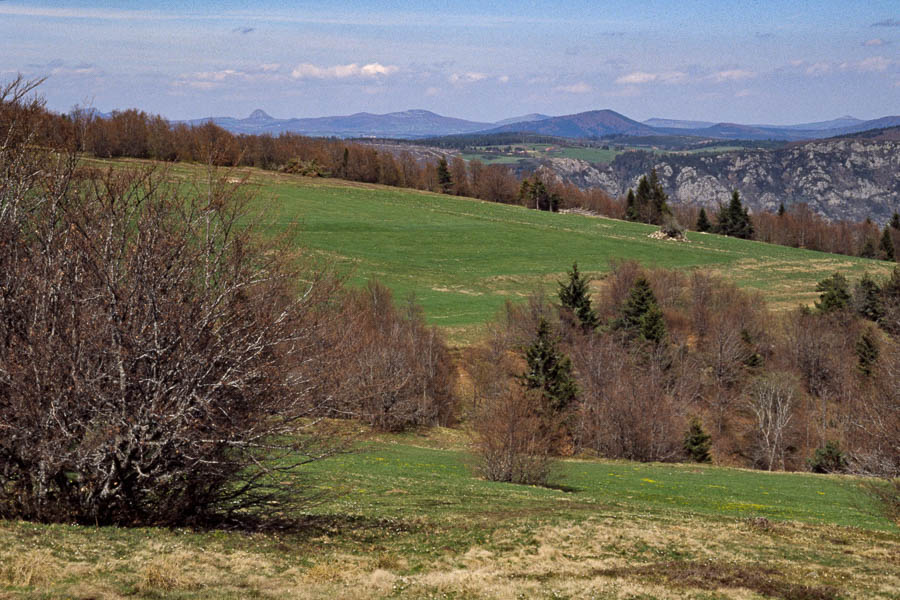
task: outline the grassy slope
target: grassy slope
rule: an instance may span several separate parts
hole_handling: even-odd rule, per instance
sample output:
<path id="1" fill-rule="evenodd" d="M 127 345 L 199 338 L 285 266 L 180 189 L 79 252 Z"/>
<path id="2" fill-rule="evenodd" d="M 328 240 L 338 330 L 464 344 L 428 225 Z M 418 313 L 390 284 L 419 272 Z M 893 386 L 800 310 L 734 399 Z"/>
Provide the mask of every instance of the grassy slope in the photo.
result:
<path id="1" fill-rule="evenodd" d="M 353 267 L 356 282 L 375 276 L 392 288 L 400 299 L 413 292 L 433 323 L 465 332 L 493 317 L 506 299 L 518 299 L 538 287 L 555 294 L 556 283 L 576 259 L 581 270 L 598 277 L 608 269 L 610 259 L 631 258 L 651 267 L 710 268 L 743 285 L 764 292 L 768 300 L 785 307 L 814 300 L 816 282 L 837 269 L 854 279 L 867 270 L 886 274 L 888 263 L 809 251 L 706 234 L 689 233 L 689 244 L 650 239 L 654 226 L 576 215 L 550 214 L 518 207 L 380 186 L 353 185 L 340 182 L 271 175 L 257 176 L 261 196 L 273 207 L 273 230 L 298 221 L 302 227 L 301 243 L 324 252 Z"/>
<path id="2" fill-rule="evenodd" d="M 184 531 L 101 529 L 5 522 L 0 529 L 0 588 L 27 597 L 171 597 L 175 598 L 314 597 L 478 598 L 482 597 L 611 598 L 745 598 L 762 583 L 746 577 L 766 570 L 773 597 L 787 597 L 804 585 L 842 597 L 899 598 L 900 584 L 900 535 L 897 528 L 879 516 L 854 479 L 802 474 L 774 474 L 722 468 L 595 461 L 566 461 L 561 469 L 566 491 L 486 482 L 472 477 L 461 450 L 420 447 L 417 435 L 370 441 L 365 452 L 318 464 L 310 472 L 318 486 L 343 494 L 310 510 L 307 530 L 297 534 L 188 533 Z M 703 579 L 691 574 L 700 566 L 705 570 Z"/>

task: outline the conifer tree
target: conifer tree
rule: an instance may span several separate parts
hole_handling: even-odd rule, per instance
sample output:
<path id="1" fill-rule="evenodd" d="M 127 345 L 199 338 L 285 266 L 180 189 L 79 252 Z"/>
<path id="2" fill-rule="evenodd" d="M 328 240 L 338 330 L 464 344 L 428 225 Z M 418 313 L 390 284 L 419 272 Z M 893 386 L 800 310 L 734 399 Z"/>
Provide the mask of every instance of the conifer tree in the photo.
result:
<path id="1" fill-rule="evenodd" d="M 572 268 L 568 273 L 568 282 L 559 282 L 559 296 L 562 306 L 570 310 L 577 318 L 582 328 L 585 333 L 592 331 L 598 326 L 599 320 L 591 305 L 591 300 L 589 294 L 589 279 L 578 272 L 577 262 L 574 262 Z"/>
<path id="2" fill-rule="evenodd" d="M 716 232 L 721 234 L 744 239 L 749 239 L 752 237 L 754 230 L 749 214 L 748 209 L 742 205 L 738 191 L 734 190 L 729 204 L 720 208 L 718 215 L 718 223 L 716 228 Z"/>
<path id="3" fill-rule="evenodd" d="M 635 281 L 629 293 L 629 297 L 622 309 L 621 318 L 616 322 L 617 328 L 626 330 L 642 338 L 655 343 L 659 343 L 665 338 L 666 330 L 664 319 L 649 283 L 645 277 L 640 276 Z"/>
<path id="4" fill-rule="evenodd" d="M 626 200 L 625 219 L 629 221 L 639 221 L 639 216 L 637 211 L 635 195 L 633 189 L 629 188 Z"/>
<path id="5" fill-rule="evenodd" d="M 885 227 L 881 238 L 880 245 L 881 259 L 889 261 L 895 261 L 895 253 L 890 227 Z"/>
<path id="6" fill-rule="evenodd" d="M 851 298 L 847 279 L 841 274 L 836 272 L 831 276 L 819 282 L 816 287 L 816 291 L 820 292 L 820 301 L 815 303 L 816 309 L 824 313 L 833 312 L 843 310 L 849 306 Z"/>
<path id="7" fill-rule="evenodd" d="M 871 237 L 867 237 L 859 253 L 860 257 L 873 259 L 877 257 L 877 252 L 875 243 Z"/>
<path id="8" fill-rule="evenodd" d="M 882 297 L 882 291 L 878 284 L 868 273 L 864 273 L 863 277 L 859 280 L 854 288 L 853 295 L 853 304 L 857 313 L 864 318 L 874 322 L 879 322 L 884 315 L 884 309 Z"/>
<path id="9" fill-rule="evenodd" d="M 785 215 L 786 210 L 783 202 L 782 201 L 779 205 L 778 211 L 777 212 L 777 216 L 781 217 Z"/>
<path id="10" fill-rule="evenodd" d="M 452 178 L 446 158 L 442 156 L 439 160 L 437 170 L 437 177 L 441 192 L 445 194 L 450 194 L 453 190 Z"/>
<path id="11" fill-rule="evenodd" d="M 707 216 L 705 209 L 701 207 L 696 225 L 696 230 L 699 232 L 709 232 L 712 226 Z"/>
<path id="12" fill-rule="evenodd" d="M 710 454 L 711 440 L 711 436 L 703 429 L 702 424 L 699 418 L 693 417 L 690 421 L 688 430 L 686 433 L 683 445 L 684 450 L 691 461 L 699 463 L 710 463 L 712 459 Z"/>
<path id="13" fill-rule="evenodd" d="M 540 390 L 544 399 L 549 413 L 554 414 L 562 413 L 574 400 L 578 392 L 573 373 L 571 360 L 557 348 L 557 342 L 551 333 L 549 323 L 541 317 L 535 338 L 526 351 L 527 372 L 520 377 L 524 386 L 528 389 Z"/>
<path id="14" fill-rule="evenodd" d="M 860 337 L 856 345 L 856 351 L 858 359 L 857 369 L 864 375 L 869 376 L 872 374 L 873 368 L 878 359 L 879 351 L 873 332 L 867 328 Z"/>
<path id="15" fill-rule="evenodd" d="M 890 223 L 890 227 L 895 230 L 900 230 L 900 213 L 895 211 L 892 216 Z"/>

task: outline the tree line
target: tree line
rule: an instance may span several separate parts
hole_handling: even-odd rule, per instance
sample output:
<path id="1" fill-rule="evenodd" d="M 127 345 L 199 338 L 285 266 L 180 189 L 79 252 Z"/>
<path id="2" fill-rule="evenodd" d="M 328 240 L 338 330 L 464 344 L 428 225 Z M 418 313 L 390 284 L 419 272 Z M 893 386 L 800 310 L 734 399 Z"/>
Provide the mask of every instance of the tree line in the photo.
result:
<path id="1" fill-rule="evenodd" d="M 484 473 L 493 478 L 534 483 L 546 479 L 552 456 L 583 454 L 642 461 L 709 461 L 751 468 L 843 472 L 898 477 L 900 468 L 900 267 L 884 282 L 865 276 L 853 285 L 837 273 L 821 281 L 817 306 L 780 313 L 770 312 L 760 297 L 705 273 L 646 269 L 632 261 L 614 263 L 598 295 L 575 264 L 553 300 L 537 293 L 523 305 L 509 304 L 491 327 L 489 340 L 468 350 L 465 357 Z"/>

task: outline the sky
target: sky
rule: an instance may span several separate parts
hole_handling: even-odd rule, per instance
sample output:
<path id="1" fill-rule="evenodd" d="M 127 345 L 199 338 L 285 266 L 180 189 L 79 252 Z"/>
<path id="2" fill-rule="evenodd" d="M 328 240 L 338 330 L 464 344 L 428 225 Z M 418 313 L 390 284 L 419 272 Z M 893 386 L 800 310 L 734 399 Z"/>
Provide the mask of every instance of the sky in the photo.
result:
<path id="1" fill-rule="evenodd" d="M 558 115 L 608 108 L 640 121 L 653 117 L 763 124 L 789 124 L 826 120 L 846 115 L 865 119 L 900 114 L 900 4 L 897 0 L 735 1 L 536 1 L 522 0 L 285 2 L 263 1 L 46 1 L 0 0 L 0 84 L 19 74 L 48 79 L 38 88 L 52 110 L 64 112 L 79 104 L 101 110 L 136 108 L 172 119 L 230 116 L 243 117 L 259 107 L 278 119 L 425 109 L 449 116 L 488 122 L 535 112 Z"/>

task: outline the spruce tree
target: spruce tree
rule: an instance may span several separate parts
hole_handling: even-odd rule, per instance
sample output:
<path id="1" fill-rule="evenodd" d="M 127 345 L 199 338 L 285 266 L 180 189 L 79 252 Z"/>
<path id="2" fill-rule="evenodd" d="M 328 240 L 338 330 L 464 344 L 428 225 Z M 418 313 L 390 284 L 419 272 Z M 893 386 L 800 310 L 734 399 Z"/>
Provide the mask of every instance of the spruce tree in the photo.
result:
<path id="1" fill-rule="evenodd" d="M 686 433 L 683 445 L 684 450 L 689 459 L 698 463 L 709 463 L 712 461 L 710 453 L 711 443 L 711 436 L 703 429 L 702 424 L 699 418 L 693 417 L 690 421 L 688 430 Z"/>
<path id="2" fill-rule="evenodd" d="M 895 230 L 900 230 L 900 213 L 895 211 L 892 216 L 890 223 L 890 227 Z"/>
<path id="3" fill-rule="evenodd" d="M 749 239 L 752 237 L 754 230 L 749 214 L 748 209 L 742 205 L 738 191 L 734 189 L 730 203 L 726 206 L 721 206 L 718 215 L 718 223 L 715 232 L 725 235 L 745 239 Z"/>
<path id="4" fill-rule="evenodd" d="M 439 160 L 437 170 L 437 174 L 438 182 L 441 192 L 445 194 L 449 194 L 453 192 L 452 178 L 446 158 L 442 156 Z"/>
<path id="5" fill-rule="evenodd" d="M 643 222 L 649 222 L 651 212 L 650 208 L 651 202 L 651 190 L 650 185 L 646 176 L 642 176 L 638 183 L 637 189 L 635 195 L 635 200 L 634 204 L 635 208 L 636 221 Z"/>
<path id="6" fill-rule="evenodd" d="M 578 392 L 572 371 L 571 361 L 565 354 L 558 350 L 556 339 L 552 336 L 549 323 L 542 317 L 539 322 L 536 336 L 526 351 L 527 371 L 520 378 L 527 389 L 540 390 L 550 414 L 561 414 L 574 400 Z"/>
<path id="7" fill-rule="evenodd" d="M 895 261 L 895 253 L 890 227 L 885 227 L 880 242 L 881 259 L 889 261 Z"/>
<path id="8" fill-rule="evenodd" d="M 884 307 L 882 297 L 882 291 L 878 284 L 868 273 L 864 273 L 863 277 L 859 280 L 854 288 L 853 295 L 853 304 L 856 311 L 860 316 L 871 321 L 876 322 L 880 321 L 884 314 Z"/>
<path id="9" fill-rule="evenodd" d="M 712 226 L 707 216 L 705 209 L 701 207 L 700 211 L 696 225 L 696 230 L 699 232 L 709 232 Z"/>
<path id="10" fill-rule="evenodd" d="M 786 210 L 783 202 L 782 201 L 779 205 L 778 211 L 777 212 L 777 216 L 781 217 L 785 215 Z"/>
<path id="11" fill-rule="evenodd" d="M 635 280 L 616 326 L 644 339 L 657 343 L 661 342 L 665 338 L 666 328 L 661 309 L 659 307 L 649 283 L 645 277 L 641 276 Z"/>
<path id="12" fill-rule="evenodd" d="M 589 279 L 578 272 L 577 262 L 573 262 L 572 270 L 568 272 L 568 282 L 559 282 L 559 298 L 562 306 L 570 310 L 577 318 L 582 328 L 585 333 L 592 331 L 598 326 L 599 320 L 591 305 L 591 300 L 589 294 Z"/>
<path id="13" fill-rule="evenodd" d="M 639 221 L 639 216 L 637 211 L 635 195 L 633 189 L 629 188 L 626 200 L 625 219 L 629 221 Z"/>
<path id="14" fill-rule="evenodd" d="M 655 224 L 662 224 L 664 216 L 671 214 L 667 202 L 668 197 L 659 181 L 656 170 L 652 168 L 648 182 L 650 189 L 650 208 L 651 214 L 648 222 Z"/>
<path id="15" fill-rule="evenodd" d="M 820 301 L 815 303 L 816 308 L 821 312 L 826 313 L 844 310 L 849 306 L 851 297 L 849 290 L 849 285 L 847 279 L 841 274 L 836 272 L 831 276 L 819 282 L 816 287 L 816 291 L 820 292 Z"/>
<path id="16" fill-rule="evenodd" d="M 856 349 L 858 360 L 857 368 L 863 375 L 868 376 L 872 375 L 873 368 L 878 359 L 879 351 L 873 332 L 869 329 L 865 330 L 857 342 Z"/>

